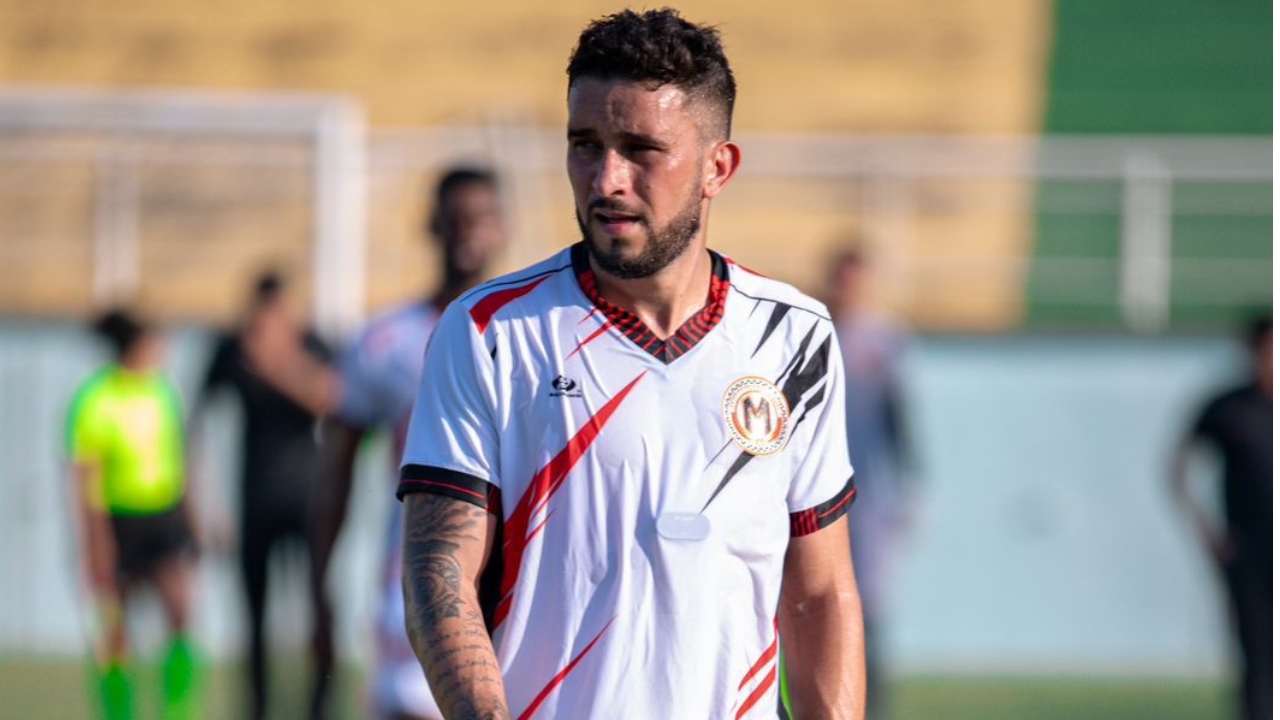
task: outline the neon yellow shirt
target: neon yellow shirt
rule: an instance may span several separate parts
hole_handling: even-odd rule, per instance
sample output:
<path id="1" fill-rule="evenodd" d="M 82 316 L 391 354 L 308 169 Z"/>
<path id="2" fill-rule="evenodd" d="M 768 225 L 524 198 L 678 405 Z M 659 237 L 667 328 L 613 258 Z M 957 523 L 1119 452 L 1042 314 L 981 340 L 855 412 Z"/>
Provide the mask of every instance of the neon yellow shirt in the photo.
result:
<path id="1" fill-rule="evenodd" d="M 71 404 L 67 420 L 68 449 L 73 462 L 97 468 L 88 486 L 89 503 L 114 515 L 146 515 L 164 511 L 179 503 L 185 490 L 183 427 L 181 405 L 175 390 L 161 372 L 133 373 L 113 364 L 98 372 L 81 385 Z"/>

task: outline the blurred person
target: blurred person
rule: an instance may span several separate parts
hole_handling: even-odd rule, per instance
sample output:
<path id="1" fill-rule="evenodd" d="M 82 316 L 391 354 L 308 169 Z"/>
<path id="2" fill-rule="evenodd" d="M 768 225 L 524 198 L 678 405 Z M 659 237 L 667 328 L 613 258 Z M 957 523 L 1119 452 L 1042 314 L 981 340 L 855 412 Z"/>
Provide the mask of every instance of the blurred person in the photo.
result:
<path id="1" fill-rule="evenodd" d="M 847 248 L 831 257 L 827 297 L 842 352 L 846 378 L 846 410 L 849 451 L 858 466 L 859 503 L 850 511 L 851 550 L 863 606 L 867 662 L 868 720 L 884 720 L 888 715 L 886 667 L 879 647 L 886 605 L 885 595 L 896 545 L 907 514 L 906 490 L 902 481 L 908 455 L 904 436 L 901 368 L 909 336 L 904 327 L 893 318 L 874 309 L 870 297 L 871 266 L 861 249 Z"/>
<path id="2" fill-rule="evenodd" d="M 1246 336 L 1251 368 L 1243 383 L 1212 398 L 1200 411 L 1176 450 L 1171 478 L 1174 495 L 1213 562 L 1220 569 L 1229 599 L 1239 649 L 1241 717 L 1247 720 L 1270 720 L 1273 716 L 1273 473 L 1272 318 L 1269 311 L 1250 322 Z M 1220 487 L 1224 501 L 1225 522 L 1218 521 L 1194 499 L 1188 487 L 1191 458 L 1200 446 L 1214 450 L 1222 464 Z"/>
<path id="3" fill-rule="evenodd" d="M 343 354 L 335 370 L 297 353 L 297 342 L 267 326 L 254 341 L 255 359 L 279 387 L 318 414 L 331 415 L 346 427 L 336 455 L 343 472 L 323 511 L 329 537 L 336 535 L 350 489 L 352 464 L 361 435 L 378 427 L 392 432 L 396 465 L 403 451 L 404 435 L 421 375 L 424 348 L 447 305 L 486 277 L 506 242 L 497 177 L 486 168 L 456 167 L 445 172 L 436 185 L 432 209 L 425 230 L 441 249 L 444 273 L 440 285 L 421 299 L 387 311 L 372 319 Z M 390 521 L 388 525 L 378 613 L 376 657 L 371 693 L 375 714 L 387 720 L 439 720 L 442 716 L 406 636 L 403 592 L 401 588 L 401 506 L 389 498 Z"/>
<path id="4" fill-rule="evenodd" d="M 330 362 L 330 353 L 318 336 L 299 327 L 288 305 L 283 278 L 276 272 L 264 272 L 254 283 L 246 316 L 238 329 L 219 338 L 205 377 L 192 419 L 200 420 L 213 397 L 225 391 L 233 392 L 243 411 L 239 506 L 239 565 L 248 612 L 249 648 L 248 678 L 250 689 L 247 718 L 259 720 L 267 716 L 269 671 L 264 620 L 268 596 L 268 570 L 273 553 L 307 563 L 310 579 L 312 684 L 310 698 L 310 717 L 314 720 L 325 718 L 330 682 L 334 667 L 331 606 L 323 582 L 328 553 L 312 551 L 309 499 L 326 471 L 324 449 L 319 442 L 323 431 L 316 416 L 275 389 L 254 371 L 244 352 L 244 340 L 262 323 L 275 321 L 293 329 L 306 351 L 319 363 Z"/>
<path id="5" fill-rule="evenodd" d="M 139 588 L 148 587 L 160 594 L 170 636 L 161 666 L 162 716 L 165 720 L 189 720 L 198 717 L 198 655 L 188 634 L 196 557 L 195 511 L 186 480 L 182 410 L 178 393 L 162 371 L 164 343 L 154 330 L 128 313 L 118 310 L 104 314 L 92 328 L 110 344 L 115 359 L 80 385 L 70 405 L 67 421 L 67 449 L 73 465 L 73 491 L 85 579 L 95 605 L 100 638 L 96 638 L 98 685 L 104 719 L 125 720 L 136 717 L 132 682 L 126 605 Z"/>
<path id="6" fill-rule="evenodd" d="M 844 516 L 855 494 L 845 437 L 843 374 L 832 324 L 824 306 L 784 284 L 749 272 L 706 247 L 710 207 L 741 164 L 741 150 L 729 138 L 735 88 L 717 31 L 666 10 L 618 13 L 591 23 L 582 33 L 568 65 L 567 171 L 582 239 L 549 259 L 474 289 L 447 308 L 428 347 L 421 387 L 412 415 L 398 493 L 405 501 L 405 588 L 410 635 L 437 699 L 451 718 L 695 718 L 711 720 L 776 718 L 778 649 L 786 651 L 793 708 L 798 718 L 862 718 L 861 621 Z"/>

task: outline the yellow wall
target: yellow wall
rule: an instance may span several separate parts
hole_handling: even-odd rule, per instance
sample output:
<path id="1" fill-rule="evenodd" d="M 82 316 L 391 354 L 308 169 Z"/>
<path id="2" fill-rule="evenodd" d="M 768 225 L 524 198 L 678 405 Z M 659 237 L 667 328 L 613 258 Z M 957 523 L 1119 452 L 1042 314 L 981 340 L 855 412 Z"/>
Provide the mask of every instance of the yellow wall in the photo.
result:
<path id="1" fill-rule="evenodd" d="M 422 125 L 515 111 L 552 124 L 563 119 L 564 64 L 584 21 L 619 8 L 612 3 L 529 0 L 477 3 L 388 0 L 201 0 L 118 0 L 114 1 L 2 0 L 0 10 L 0 82 L 338 91 L 362 98 L 375 125 Z M 830 0 L 786 3 L 701 0 L 681 5 L 686 17 L 720 25 L 741 86 L 739 126 L 746 129 L 917 132 L 1031 132 L 1039 128 L 1048 0 Z"/>
<path id="2" fill-rule="evenodd" d="M 373 128 L 466 124 L 507 117 L 558 127 L 564 120 L 565 61 L 585 21 L 618 9 L 612 4 L 518 0 L 496 3 L 323 0 L 264 2 L 257 0 L 128 0 L 88 2 L 0 0 L 0 84 L 325 91 L 353 96 L 363 103 Z M 930 134 L 1020 134 L 1037 132 L 1040 121 L 1051 0 L 827 0 L 784 4 L 701 0 L 681 6 L 687 18 L 719 25 L 740 86 L 735 128 L 748 131 Z M 711 244 L 814 292 L 821 287 L 821 258 L 841 233 L 860 232 L 900 268 L 884 302 L 922 324 L 953 329 L 999 329 L 1019 321 L 1023 289 L 1017 274 L 931 273 L 960 255 L 1005 268 L 1027 251 L 1028 191 L 1017 184 L 976 189 L 982 205 L 1015 209 L 998 216 L 972 206 L 962 191 L 940 211 L 926 207 L 911 218 L 910 245 L 877 233 L 877 220 L 836 199 L 809 208 L 810 189 L 742 183 L 717 204 Z M 186 178 L 179 198 L 168 182 L 144 197 L 142 300 L 170 308 L 173 315 L 227 318 L 239 301 L 224 290 L 267 259 L 282 257 L 306 275 L 308 224 L 305 183 L 287 203 L 268 194 L 225 208 L 217 203 L 230 184 L 243 194 L 243 183 L 206 169 Z M 82 181 L 71 196 L 36 201 L 39 217 L 62 217 L 74 206 L 82 221 L 16 223 L 11 211 L 33 213 L 30 193 L 0 195 L 0 277 L 1 310 L 24 312 L 82 312 L 91 301 L 86 285 L 93 206 Z M 375 307 L 420 290 L 436 273 L 418 235 L 422 193 L 417 186 L 371 199 L 369 305 Z M 545 197 L 550 207 L 525 209 L 526 217 L 553 217 L 555 246 L 573 237 L 567 193 Z M 801 200 L 781 208 L 748 200 L 758 192 Z M 385 273 L 387 268 L 425 267 L 427 271 Z M 13 165 L 0 165 L 0 174 L 12 175 Z M 824 188 L 833 198 L 846 189 Z"/>

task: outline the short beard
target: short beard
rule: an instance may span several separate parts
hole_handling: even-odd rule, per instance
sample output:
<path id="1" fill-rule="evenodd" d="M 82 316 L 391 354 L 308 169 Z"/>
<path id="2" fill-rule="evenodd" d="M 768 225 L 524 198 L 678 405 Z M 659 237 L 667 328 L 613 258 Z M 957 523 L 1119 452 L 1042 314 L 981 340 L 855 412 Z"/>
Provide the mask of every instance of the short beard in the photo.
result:
<path id="1" fill-rule="evenodd" d="M 641 220 L 648 236 L 641 254 L 633 259 L 625 259 L 615 248 L 603 249 L 598 247 L 580 213 L 574 213 L 590 256 L 601 271 L 613 277 L 626 280 L 648 278 L 664 269 L 687 250 L 701 229 L 701 204 L 699 196 L 695 196 L 692 202 L 663 228 L 655 233 L 646 220 Z"/>

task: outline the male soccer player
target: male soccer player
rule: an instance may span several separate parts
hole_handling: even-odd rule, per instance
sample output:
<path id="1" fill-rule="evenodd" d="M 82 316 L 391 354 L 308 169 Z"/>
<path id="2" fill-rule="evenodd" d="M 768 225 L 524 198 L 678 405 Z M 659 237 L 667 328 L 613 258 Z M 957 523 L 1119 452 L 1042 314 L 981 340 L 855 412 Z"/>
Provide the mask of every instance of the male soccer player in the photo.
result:
<path id="1" fill-rule="evenodd" d="M 265 719 L 268 706 L 268 667 L 264 619 L 267 602 L 269 560 L 273 550 L 292 543 L 308 562 L 312 625 L 312 680 L 309 718 L 319 720 L 325 719 L 329 684 L 334 668 L 331 607 L 323 584 L 324 568 L 320 552 L 313 552 L 309 537 L 310 496 L 326 471 L 317 417 L 282 394 L 254 372 L 244 352 L 242 338 L 269 317 L 285 315 L 284 321 L 292 325 L 283 279 L 275 272 L 266 272 L 255 282 L 247 315 L 239 329 L 220 338 L 207 371 L 193 418 L 197 422 L 213 396 L 225 389 L 233 390 L 243 409 L 239 542 L 240 567 L 249 618 L 249 720 Z M 319 362 L 328 362 L 330 353 L 319 338 L 298 328 L 307 349 Z"/>
<path id="2" fill-rule="evenodd" d="M 1228 593 L 1238 641 L 1240 665 L 1239 717 L 1245 720 L 1270 720 L 1273 716 L 1273 502 L 1274 492 L 1273 433 L 1273 347 L 1272 320 L 1270 312 L 1251 321 L 1245 340 L 1251 356 L 1250 375 L 1244 383 L 1211 399 L 1200 411 L 1176 453 L 1172 477 L 1174 495 L 1221 574 Z M 1225 524 L 1216 522 L 1193 500 L 1188 488 L 1188 467 L 1195 447 L 1207 446 L 1215 450 L 1222 463 L 1221 491 L 1226 515 Z"/>
<path id="3" fill-rule="evenodd" d="M 414 408 L 398 493 L 405 499 L 405 589 L 410 637 L 447 718 L 625 718 L 636 720 L 775 718 L 779 650 L 786 652 L 796 718 L 862 718 L 863 682 L 860 607 L 849 554 L 846 511 L 855 494 L 844 432 L 843 373 L 827 309 L 787 285 L 755 275 L 705 247 L 709 208 L 739 167 L 740 150 L 729 138 L 735 84 L 715 29 L 692 24 L 669 10 L 613 14 L 586 27 L 569 62 L 567 168 L 583 240 L 549 259 L 465 294 L 445 312 L 428 347 L 421 389 Z"/>
<path id="4" fill-rule="evenodd" d="M 489 275 L 491 266 L 506 243 L 496 175 L 484 168 L 456 167 L 445 172 L 436 187 L 434 204 L 426 230 L 440 243 L 445 271 L 440 286 L 431 295 L 383 313 L 369 322 L 333 370 L 301 352 L 296 333 L 285 333 L 278 327 L 264 326 L 248 344 L 255 363 L 272 382 L 317 414 L 334 416 L 350 430 L 336 441 L 347 448 L 333 451 L 347 467 L 326 506 L 321 506 L 319 522 L 331 545 L 339 527 L 350 484 L 350 464 L 359 438 L 366 430 L 379 427 L 393 431 L 395 458 L 402 456 L 404 435 L 422 371 L 423 350 L 445 306 Z M 377 631 L 377 666 L 372 676 L 372 699 L 376 715 L 385 720 L 438 720 L 441 716 L 406 635 L 401 577 L 401 508 L 396 504 L 390 516 Z"/>
<path id="5" fill-rule="evenodd" d="M 149 585 L 159 593 L 168 623 L 170 642 L 162 667 L 163 720 L 192 720 L 199 711 L 196 693 L 196 655 L 187 634 L 194 568 L 193 506 L 186 491 L 182 412 L 177 393 L 161 371 L 162 343 L 153 331 L 128 314 L 115 310 L 95 322 L 95 330 L 111 343 L 116 360 L 83 382 L 73 399 L 67 419 L 68 449 L 74 468 L 80 537 L 87 579 L 101 617 L 102 642 L 97 650 L 100 697 L 105 720 L 129 720 L 136 717 L 128 663 L 129 651 L 125 603 L 140 586 Z"/>

